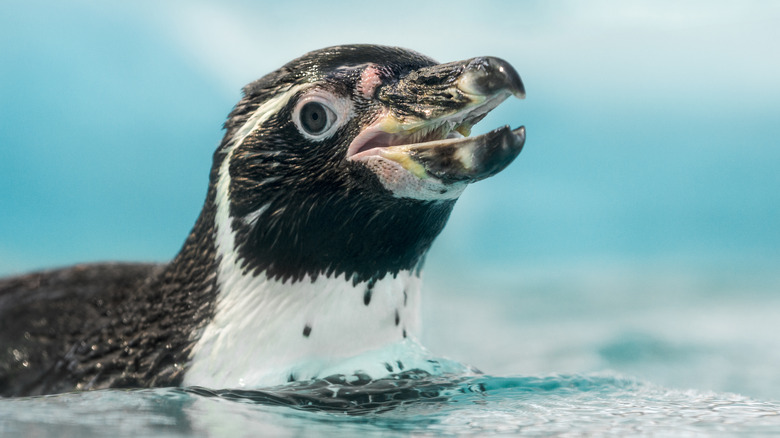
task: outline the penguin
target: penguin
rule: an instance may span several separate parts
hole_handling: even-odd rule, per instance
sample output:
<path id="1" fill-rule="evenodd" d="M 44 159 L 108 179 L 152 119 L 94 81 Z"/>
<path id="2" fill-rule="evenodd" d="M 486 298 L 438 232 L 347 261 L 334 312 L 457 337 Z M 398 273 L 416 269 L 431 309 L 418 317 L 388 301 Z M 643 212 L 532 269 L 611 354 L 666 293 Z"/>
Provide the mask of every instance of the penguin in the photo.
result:
<path id="1" fill-rule="evenodd" d="M 441 64 L 413 50 L 375 45 L 342 45 L 309 52 L 248 85 L 224 125 L 225 136 L 214 153 L 205 203 L 178 255 L 169 263 L 96 263 L 32 273 L 0 280 L 0 396 L 26 396 L 108 388 L 191 386 L 214 388 L 258 388 L 338 374 L 378 379 L 408 369 L 425 367 L 414 362 L 426 354 L 416 341 L 420 334 L 421 275 L 426 253 L 467 185 L 499 173 L 516 158 L 525 144 L 525 128 L 502 127 L 478 136 L 470 136 L 471 127 L 507 98 L 526 96 L 520 76 L 508 62 L 495 57 L 481 57 Z"/>

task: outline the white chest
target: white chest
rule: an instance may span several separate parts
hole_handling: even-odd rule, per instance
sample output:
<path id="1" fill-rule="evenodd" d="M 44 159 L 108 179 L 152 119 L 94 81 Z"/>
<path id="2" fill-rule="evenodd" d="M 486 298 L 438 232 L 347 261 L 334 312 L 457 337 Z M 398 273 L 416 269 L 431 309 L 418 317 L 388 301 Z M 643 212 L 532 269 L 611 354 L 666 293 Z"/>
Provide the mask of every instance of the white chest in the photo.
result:
<path id="1" fill-rule="evenodd" d="M 377 373 L 388 375 L 391 370 L 380 360 L 375 358 L 364 364 L 349 359 L 370 351 L 401 343 L 408 337 L 415 337 L 419 332 L 420 279 L 406 272 L 378 281 L 370 290 L 365 282 L 355 285 L 340 278 L 320 278 L 314 283 L 307 281 L 283 284 L 262 276 L 254 277 L 224 273 L 220 282 L 221 293 L 218 299 L 214 318 L 204 330 L 195 347 L 184 384 L 218 388 L 267 386 L 339 373 L 349 374 L 359 371 L 375 377 Z M 391 356 L 386 361 L 395 361 Z"/>

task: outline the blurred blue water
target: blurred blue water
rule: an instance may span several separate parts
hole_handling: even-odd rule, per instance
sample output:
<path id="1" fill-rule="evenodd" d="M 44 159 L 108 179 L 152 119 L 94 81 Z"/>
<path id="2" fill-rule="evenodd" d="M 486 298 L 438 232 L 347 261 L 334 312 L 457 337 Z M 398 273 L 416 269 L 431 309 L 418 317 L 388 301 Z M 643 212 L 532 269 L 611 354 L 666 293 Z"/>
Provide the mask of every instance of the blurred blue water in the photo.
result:
<path id="1" fill-rule="evenodd" d="M 442 415 L 412 411 L 413 424 L 446 424 L 438 431 L 476 433 L 482 429 L 495 432 L 618 431 L 748 432 L 763 420 L 776 430 L 777 405 L 754 400 L 780 400 L 778 323 L 774 311 L 780 307 L 780 123 L 780 59 L 775 55 L 780 6 L 773 2 L 541 2 L 457 1 L 442 5 L 403 1 L 387 4 L 307 2 L 282 3 L 179 1 L 168 2 L 8 1 L 0 21 L 0 275 L 93 260 L 167 260 L 176 253 L 201 208 L 213 151 L 221 137 L 220 125 L 239 96 L 240 87 L 306 51 L 333 44 L 363 42 L 407 46 L 446 62 L 484 54 L 504 57 L 520 71 L 528 91 L 527 100 L 506 102 L 475 129 L 476 134 L 506 123 L 528 126 L 528 142 L 518 161 L 501 174 L 467 189 L 427 260 L 425 342 L 438 353 L 478 366 L 492 375 L 581 375 L 612 370 L 629 376 L 630 388 L 604 383 L 606 389 L 574 397 L 547 394 L 528 400 L 514 394 L 488 400 L 485 408 L 444 405 Z M 294 414 L 165 391 L 142 392 L 109 391 L 3 403 L 13 431 L 34 429 L 24 411 L 51 419 L 44 433 L 72 424 L 73 434 L 98 430 L 106 416 L 134 424 L 130 431 L 160 431 L 159 424 L 175 425 L 181 415 L 208 418 L 194 431 L 201 435 L 268 427 L 286 434 L 340 430 L 341 422 L 303 421 Z M 705 414 L 713 429 L 689 429 L 694 419 Z M 367 428 L 380 435 L 395 430 L 380 421 Z M 643 414 L 648 421 L 617 423 Z M 147 414 L 163 405 L 160 418 Z M 174 427 L 171 436 L 189 433 Z"/>

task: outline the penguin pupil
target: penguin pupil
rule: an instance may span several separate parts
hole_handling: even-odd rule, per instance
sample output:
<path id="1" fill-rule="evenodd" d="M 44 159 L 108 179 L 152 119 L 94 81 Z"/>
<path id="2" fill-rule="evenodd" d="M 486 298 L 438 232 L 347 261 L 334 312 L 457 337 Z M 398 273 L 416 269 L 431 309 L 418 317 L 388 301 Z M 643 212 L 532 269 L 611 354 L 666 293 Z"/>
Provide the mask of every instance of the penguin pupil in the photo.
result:
<path id="1" fill-rule="evenodd" d="M 302 111 L 303 116 L 302 119 L 302 127 L 310 134 L 319 134 L 325 131 L 327 122 L 327 116 L 325 112 L 326 110 L 323 105 L 317 102 L 309 102 L 303 106 Z"/>

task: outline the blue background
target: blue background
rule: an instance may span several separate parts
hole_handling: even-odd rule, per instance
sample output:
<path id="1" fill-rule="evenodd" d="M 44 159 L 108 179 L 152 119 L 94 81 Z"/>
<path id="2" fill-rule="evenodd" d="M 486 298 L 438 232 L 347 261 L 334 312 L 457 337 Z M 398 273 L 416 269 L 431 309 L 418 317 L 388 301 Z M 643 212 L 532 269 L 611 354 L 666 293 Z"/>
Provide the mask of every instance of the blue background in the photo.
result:
<path id="1" fill-rule="evenodd" d="M 201 1 L 159 1 L 4 1 L 0 18 L 0 275 L 98 260 L 166 261 L 175 255 L 199 213 L 205 195 L 212 154 L 222 137 L 221 123 L 240 96 L 240 87 L 310 50 L 341 43 L 375 43 L 410 47 L 444 62 L 482 55 L 500 56 L 516 66 L 526 85 L 528 99 L 507 101 L 474 129 L 477 134 L 504 124 L 528 126 L 525 152 L 504 172 L 467 189 L 428 258 L 428 342 L 491 371 L 518 373 L 613 368 L 669 384 L 738 391 L 780 397 L 775 316 L 780 300 L 780 79 L 780 3 L 769 1 L 590 1 L 489 1 L 299 2 Z M 720 371 L 701 372 L 716 363 Z M 479 341 L 489 332 L 493 343 Z"/>
<path id="2" fill-rule="evenodd" d="M 275 6 L 252 2 L 5 2 L 0 22 L 0 273 L 8 273 L 91 260 L 167 260 L 175 254 L 196 217 L 204 197 L 211 154 L 222 136 L 220 127 L 243 85 L 307 51 L 332 44 L 360 42 L 406 46 L 446 62 L 485 54 L 503 57 L 517 67 L 527 85 L 528 99 L 506 103 L 475 129 L 479 133 L 505 123 L 528 126 L 528 144 L 520 159 L 500 176 L 468 189 L 435 250 L 453 263 L 556 264 L 597 260 L 676 260 L 727 264 L 775 263 L 780 257 L 780 80 L 780 59 L 777 55 L 779 6 L 772 2 L 691 3 L 663 2 L 498 2 L 427 4 L 400 1 L 382 6 L 359 2 L 293 2 Z"/>

